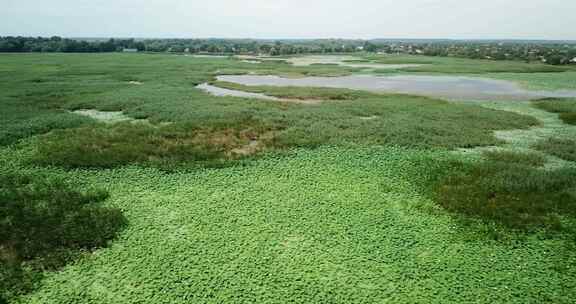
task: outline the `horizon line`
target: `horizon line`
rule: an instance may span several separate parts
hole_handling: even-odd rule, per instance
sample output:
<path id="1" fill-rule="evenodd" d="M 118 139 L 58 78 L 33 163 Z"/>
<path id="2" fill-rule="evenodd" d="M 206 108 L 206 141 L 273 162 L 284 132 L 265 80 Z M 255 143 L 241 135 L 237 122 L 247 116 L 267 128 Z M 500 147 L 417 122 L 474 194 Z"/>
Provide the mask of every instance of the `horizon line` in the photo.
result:
<path id="1" fill-rule="evenodd" d="M 538 38 L 437 38 L 409 38 L 405 37 L 401 38 L 390 38 L 386 37 L 368 38 L 353 38 L 331 37 L 297 38 L 299 37 L 283 38 L 274 38 L 268 37 L 264 38 L 242 37 L 220 37 L 216 36 L 202 37 L 170 36 L 124 36 L 120 35 L 116 36 L 83 36 L 49 35 L 20 35 L 0 34 L 0 37 L 14 37 L 37 38 L 45 38 L 58 37 L 70 39 L 181 39 L 183 40 L 188 39 L 211 40 L 209 39 L 232 40 L 353 40 L 362 41 L 385 40 L 395 40 L 399 41 L 406 40 L 416 40 L 461 41 L 547 41 L 570 42 L 576 42 L 576 39 L 560 39 Z"/>

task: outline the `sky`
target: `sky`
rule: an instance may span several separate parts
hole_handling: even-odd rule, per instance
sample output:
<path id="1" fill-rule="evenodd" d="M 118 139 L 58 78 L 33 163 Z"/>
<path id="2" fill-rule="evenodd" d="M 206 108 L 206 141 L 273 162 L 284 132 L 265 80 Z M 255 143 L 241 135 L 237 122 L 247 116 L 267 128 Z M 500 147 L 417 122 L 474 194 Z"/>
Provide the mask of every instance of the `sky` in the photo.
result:
<path id="1" fill-rule="evenodd" d="M 0 0 L 0 35 L 87 37 L 186 38 L 318 38 L 349 38 L 360 39 L 383 38 L 442 38 L 465 39 L 531 39 L 576 40 L 576 0 L 336 0 L 49 0 Z"/>

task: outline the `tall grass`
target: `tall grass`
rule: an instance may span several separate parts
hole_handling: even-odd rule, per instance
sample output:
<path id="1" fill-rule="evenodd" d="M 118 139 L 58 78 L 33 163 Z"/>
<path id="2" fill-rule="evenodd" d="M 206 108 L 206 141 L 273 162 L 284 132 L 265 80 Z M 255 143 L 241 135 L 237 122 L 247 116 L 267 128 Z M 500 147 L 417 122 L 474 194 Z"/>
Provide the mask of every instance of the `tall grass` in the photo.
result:
<path id="1" fill-rule="evenodd" d="M 507 112 L 492 110 L 473 105 L 458 104 L 422 97 L 399 95 L 381 95 L 355 91 L 333 89 L 255 88 L 264 92 L 291 98 L 319 98 L 339 101 L 312 105 L 287 104 L 236 98 L 224 98 L 211 96 L 195 88 L 195 84 L 210 81 L 217 73 L 244 73 L 249 70 L 262 74 L 329 75 L 348 71 L 340 67 L 296 67 L 284 64 L 245 64 L 235 60 L 229 60 L 160 55 L 93 54 L 89 55 L 60 54 L 33 54 L 29 56 L 0 56 L 0 63 L 7 68 L 18 72 L 9 77 L 5 74 L 0 75 L 0 104 L 7 119 L 1 121 L 0 142 L 6 145 L 36 134 L 50 133 L 38 142 L 39 162 L 70 167 L 96 166 L 107 167 L 134 162 L 172 163 L 186 161 L 208 162 L 214 164 L 232 159 L 231 152 L 247 143 L 247 138 L 238 132 L 253 132 L 255 138 L 267 137 L 269 149 L 355 143 L 364 145 L 387 144 L 424 148 L 450 148 L 496 145 L 500 142 L 493 137 L 493 130 L 523 128 L 538 124 L 533 118 Z M 121 111 L 132 118 L 145 118 L 153 124 L 172 123 L 172 127 L 128 126 L 103 127 L 86 118 L 67 112 L 76 109 L 96 109 L 104 111 Z M 223 135 L 225 128 L 235 130 Z M 134 85 L 129 81 L 139 81 L 142 85 Z M 225 136 L 227 143 L 217 141 Z"/>
<path id="2" fill-rule="evenodd" d="M 540 229 L 559 230 L 563 228 L 561 222 L 563 216 L 576 217 L 576 211 L 576 169 L 564 169 L 553 171 L 542 170 L 516 163 L 494 162 L 487 161 L 482 163 L 472 164 L 461 164 L 455 168 L 452 173 L 439 180 L 435 187 L 435 197 L 438 203 L 447 210 L 487 221 L 491 221 L 509 228 L 530 231 Z"/>
<path id="3" fill-rule="evenodd" d="M 81 250 L 89 250 L 106 245 L 126 223 L 126 220 L 118 209 L 105 208 L 96 204 L 108 198 L 108 193 L 100 190 L 78 191 L 73 189 L 61 180 L 48 177 L 25 175 L 14 172 L 1 172 L 0 177 L 0 297 L 9 297 L 30 291 L 42 277 L 42 271 L 58 269 L 79 254 Z"/>
<path id="4" fill-rule="evenodd" d="M 356 100 L 360 98 L 374 97 L 375 95 L 367 92 L 344 89 L 338 89 L 315 87 L 300 87 L 296 89 L 271 86 L 247 86 L 230 82 L 219 81 L 215 81 L 211 83 L 217 87 L 256 93 L 264 93 L 270 96 L 281 98 L 303 100 L 309 99 L 314 100 L 335 101 L 342 100 Z"/>
<path id="5" fill-rule="evenodd" d="M 557 73 L 567 71 L 575 71 L 570 67 L 560 67 L 552 66 L 540 63 L 527 63 L 515 61 L 499 61 L 444 57 L 433 57 L 402 55 L 369 55 L 364 57 L 378 63 L 391 64 L 422 64 L 422 66 L 406 68 L 402 69 L 403 71 L 433 73 L 462 74 L 504 73 Z M 390 73 L 390 70 L 381 70 L 382 73 Z"/>
<path id="6" fill-rule="evenodd" d="M 182 113 L 190 118 L 189 122 L 179 121 L 168 126 L 155 126 L 130 123 L 110 126 L 92 125 L 81 128 L 57 131 L 40 138 L 36 150 L 35 163 L 71 167 L 110 167 L 132 163 L 151 163 L 165 165 L 194 162 L 211 166 L 224 164 L 237 158 L 233 151 L 249 144 L 251 140 L 259 141 L 259 151 L 300 147 L 317 147 L 323 145 L 394 145 L 424 149 L 469 147 L 495 145 L 500 143 L 493 135 L 493 130 L 521 128 L 536 124 L 533 118 L 508 112 L 492 110 L 473 105 L 455 104 L 423 97 L 395 95 L 385 95 L 348 102 L 330 102 L 314 105 L 278 104 L 265 101 L 251 103 L 257 106 L 237 112 L 235 107 L 212 105 L 204 106 L 214 111 Z M 152 121 L 154 116 L 160 114 L 147 111 Z M 243 102 L 242 98 L 232 101 L 236 103 Z"/>
<path id="7" fill-rule="evenodd" d="M 233 152 L 240 149 L 267 132 L 265 128 L 255 123 L 249 125 L 240 123 L 230 127 L 222 126 L 209 128 L 192 125 L 176 125 L 157 127 L 145 124 L 137 124 L 125 123 L 111 126 L 104 125 L 57 131 L 42 137 L 32 161 L 38 164 L 60 166 L 68 168 L 89 167 L 107 168 L 135 163 L 166 167 L 188 164 L 215 167 L 224 166 L 229 162 L 242 156 Z"/>
<path id="8" fill-rule="evenodd" d="M 576 125 L 576 99 L 547 98 L 539 101 L 534 102 L 535 106 L 546 111 L 554 113 L 559 113 L 559 117 L 564 123 L 572 125 Z"/>
<path id="9" fill-rule="evenodd" d="M 539 167 L 544 165 L 546 161 L 545 157 L 539 154 L 526 152 L 500 151 L 486 151 L 482 154 L 488 161 L 497 162 L 508 164 L 513 164 L 524 165 L 528 166 Z"/>
<path id="10" fill-rule="evenodd" d="M 533 147 L 538 150 L 560 158 L 569 161 L 576 161 L 576 140 L 570 139 L 553 138 L 550 138 L 539 141 Z"/>
<path id="11" fill-rule="evenodd" d="M 194 89 L 194 85 L 208 81 L 217 73 L 244 73 L 248 70 L 255 70 L 262 74 L 275 73 L 290 75 L 329 75 L 347 73 L 348 70 L 340 67 L 293 67 L 289 65 L 269 63 L 259 65 L 245 64 L 235 60 L 225 60 L 166 55 L 86 54 L 31 54 L 21 55 L 2 54 L 0 58 L 0 65 L 3 71 L 0 75 L 0 145 L 12 144 L 31 135 L 42 134 L 54 129 L 73 128 L 88 123 L 90 120 L 65 111 L 82 108 L 94 108 L 102 110 L 124 110 L 134 117 L 149 116 L 166 121 L 187 120 L 191 118 L 187 113 L 195 113 L 203 106 L 219 102 L 218 98 L 207 96 Z M 138 81 L 144 84 L 139 86 L 130 84 L 130 81 Z M 208 112 L 214 112 L 209 106 Z"/>

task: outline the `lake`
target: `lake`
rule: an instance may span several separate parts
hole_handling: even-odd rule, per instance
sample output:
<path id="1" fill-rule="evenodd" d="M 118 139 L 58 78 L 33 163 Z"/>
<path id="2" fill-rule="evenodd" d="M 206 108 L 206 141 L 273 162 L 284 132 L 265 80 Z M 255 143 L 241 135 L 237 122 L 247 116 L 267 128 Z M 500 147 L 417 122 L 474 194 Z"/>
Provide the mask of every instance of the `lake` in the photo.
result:
<path id="1" fill-rule="evenodd" d="M 527 100 L 548 97 L 576 97 L 576 90 L 549 91 L 532 91 L 524 89 L 514 82 L 509 81 L 475 77 L 455 76 L 433 76 L 409 75 L 391 76 L 355 75 L 336 77 L 320 77 L 286 78 L 269 75 L 222 75 L 217 77 L 218 80 L 250 86 L 313 87 L 344 88 L 348 89 L 361 90 L 383 93 L 395 93 L 421 95 L 451 99 L 480 100 Z"/>

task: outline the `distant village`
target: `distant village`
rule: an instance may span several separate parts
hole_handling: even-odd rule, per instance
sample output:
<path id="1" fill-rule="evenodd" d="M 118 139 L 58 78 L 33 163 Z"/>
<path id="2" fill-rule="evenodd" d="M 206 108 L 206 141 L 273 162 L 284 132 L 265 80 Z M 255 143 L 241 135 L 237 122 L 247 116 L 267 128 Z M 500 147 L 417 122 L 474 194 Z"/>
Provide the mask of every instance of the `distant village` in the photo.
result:
<path id="1" fill-rule="evenodd" d="M 519 40 L 499 41 L 469 40 L 387 40 L 383 39 L 365 40 L 327 39 L 305 40 L 265 40 L 243 39 L 101 39 L 48 37 L 0 37 L 0 52 L 125 52 L 129 53 L 142 52 L 156 52 L 229 55 L 240 54 L 263 55 L 277 56 L 281 55 L 355 53 L 361 52 L 387 54 L 403 54 L 497 60 L 510 60 L 530 62 L 540 62 L 553 65 L 576 64 L 576 41 L 523 41 Z"/>

